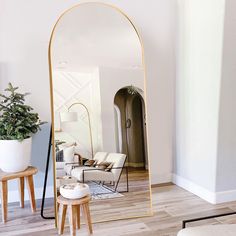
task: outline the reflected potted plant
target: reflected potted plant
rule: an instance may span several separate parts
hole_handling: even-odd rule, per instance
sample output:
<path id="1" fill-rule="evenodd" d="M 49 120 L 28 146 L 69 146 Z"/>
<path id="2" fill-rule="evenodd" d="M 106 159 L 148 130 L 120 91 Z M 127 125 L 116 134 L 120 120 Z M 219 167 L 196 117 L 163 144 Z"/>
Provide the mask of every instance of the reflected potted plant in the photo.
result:
<path id="1" fill-rule="evenodd" d="M 1 101 L 0 102 L 0 168 L 5 172 L 16 172 L 23 171 L 30 165 L 31 153 L 32 139 L 32 135 L 36 133 L 40 130 L 40 125 L 46 122 L 40 122 L 39 117 L 37 113 L 32 112 L 33 108 L 25 104 L 25 98 L 29 93 L 17 93 L 18 87 L 13 87 L 10 82 L 5 90 L 6 94 L 0 94 Z"/>

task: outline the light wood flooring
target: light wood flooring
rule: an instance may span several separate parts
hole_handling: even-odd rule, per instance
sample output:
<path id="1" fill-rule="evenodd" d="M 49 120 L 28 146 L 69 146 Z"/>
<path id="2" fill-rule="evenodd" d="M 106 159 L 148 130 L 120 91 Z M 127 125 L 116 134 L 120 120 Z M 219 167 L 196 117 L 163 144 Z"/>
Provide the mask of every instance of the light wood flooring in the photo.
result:
<path id="1" fill-rule="evenodd" d="M 94 200 L 90 202 L 91 215 L 94 222 L 98 222 L 112 219 L 129 218 L 139 216 L 146 216 L 151 214 L 151 202 L 150 195 L 149 178 L 148 171 L 140 169 L 134 169 L 129 171 L 129 192 L 122 192 L 123 197 L 108 199 L 100 200 Z M 126 190 L 126 176 L 123 172 L 120 182 L 118 186 L 118 191 L 120 192 Z M 101 216 L 101 211 L 103 212 Z"/>
<path id="2" fill-rule="evenodd" d="M 94 232 L 94 236 L 153 236 L 176 236 L 177 232 L 181 229 L 181 223 L 183 219 L 188 219 L 194 217 L 207 216 L 207 215 L 224 213 L 236 210 L 236 202 L 214 205 L 208 203 L 194 195 L 174 185 L 169 186 L 157 187 L 153 188 L 153 202 L 154 216 L 145 218 L 133 219 L 94 224 L 93 226 Z M 37 212 L 32 214 L 28 203 L 23 210 L 16 204 L 12 204 L 9 208 L 9 220 L 6 224 L 0 223 L 0 236 L 16 235 L 37 236 L 44 236 L 57 235 L 57 231 L 54 228 L 54 220 L 43 220 L 40 216 L 40 202 L 37 202 Z M 188 226 L 196 225 L 230 223 L 236 223 L 236 214 L 235 216 L 231 216 L 208 220 L 192 224 Z M 54 204 L 52 200 L 47 200 L 47 207 L 45 213 L 49 215 L 53 212 L 50 205 Z M 83 236 L 88 235 L 85 225 L 82 225 L 81 229 L 77 234 Z M 64 235 L 69 235 L 69 227 L 66 227 Z M 100 214 L 103 214 L 102 209 L 100 209 Z"/>

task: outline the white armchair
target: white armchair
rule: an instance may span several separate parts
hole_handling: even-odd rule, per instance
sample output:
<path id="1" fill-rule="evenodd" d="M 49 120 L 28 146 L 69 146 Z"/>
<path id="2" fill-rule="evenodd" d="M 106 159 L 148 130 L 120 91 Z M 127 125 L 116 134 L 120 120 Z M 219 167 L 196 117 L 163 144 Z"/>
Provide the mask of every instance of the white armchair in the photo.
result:
<path id="1" fill-rule="evenodd" d="M 97 152 L 94 157 L 93 159 L 98 163 L 100 163 L 105 160 L 108 154 L 107 152 Z"/>
<path id="2" fill-rule="evenodd" d="M 110 171 L 108 171 L 100 170 L 94 167 L 90 167 L 82 166 L 74 167 L 71 171 L 71 176 L 75 177 L 76 178 L 81 182 L 91 181 L 108 182 L 115 182 L 115 191 L 117 187 L 120 179 L 121 174 L 125 164 L 126 159 L 126 155 L 125 154 L 115 153 L 110 153 L 104 158 L 103 159 L 101 154 L 100 154 L 96 157 L 95 155 L 94 159 L 98 157 L 99 161 L 104 161 L 113 163 L 113 165 Z"/>

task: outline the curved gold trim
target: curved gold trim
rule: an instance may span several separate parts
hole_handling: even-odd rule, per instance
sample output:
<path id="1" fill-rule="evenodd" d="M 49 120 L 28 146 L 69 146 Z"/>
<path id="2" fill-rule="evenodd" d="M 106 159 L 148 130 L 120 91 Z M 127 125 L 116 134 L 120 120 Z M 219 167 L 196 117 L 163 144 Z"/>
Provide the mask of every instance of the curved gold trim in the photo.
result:
<path id="1" fill-rule="evenodd" d="M 110 7 L 123 15 L 133 27 L 139 39 L 142 51 L 142 64 L 144 72 L 144 98 L 146 102 L 145 111 L 146 114 L 148 114 L 147 111 L 147 93 L 146 72 L 146 68 L 144 54 L 144 46 L 143 41 L 139 32 L 129 16 L 120 9 L 117 7 L 111 4 L 99 2 L 86 2 L 84 3 L 80 3 L 73 6 L 63 12 L 58 19 L 55 24 L 51 33 L 48 50 L 49 69 L 50 83 L 50 96 L 51 100 L 50 103 L 51 107 L 52 131 L 54 131 L 54 114 L 53 93 L 52 70 L 51 51 L 52 41 L 56 27 L 65 14 L 69 12 L 73 9 L 78 7 L 82 5 L 95 3 L 96 4 L 104 5 Z M 55 151 L 54 136 L 54 132 L 52 132 L 52 144 L 53 152 L 52 150 L 53 158 L 54 180 L 54 196 L 55 202 L 54 200 L 55 218 L 55 225 L 57 228 L 57 216 L 56 197 L 56 178 Z M 148 161 L 149 169 L 149 179 L 150 201 L 150 215 L 137 216 L 129 217 L 125 218 L 125 217 L 118 219 L 113 219 L 105 221 L 100 221 L 103 222 L 112 221 L 126 219 L 138 218 L 151 216 L 153 215 L 152 200 L 151 178 L 150 160 Z M 147 135 L 147 144 L 150 143 L 149 142 L 149 138 L 148 125 L 147 125 L 146 129 Z M 149 149 L 148 145 L 147 146 L 147 149 L 148 157 L 150 157 L 149 153 Z M 146 123 L 148 124 L 148 115 L 146 115 Z"/>
<path id="2" fill-rule="evenodd" d="M 72 104 L 68 107 L 68 111 L 70 111 L 71 108 L 76 105 L 81 105 L 86 111 L 88 117 L 89 127 L 90 143 L 91 150 L 92 160 L 94 156 L 93 142 L 92 133 L 91 123 L 90 114 L 88 109 L 83 103 L 79 102 L 76 102 Z"/>

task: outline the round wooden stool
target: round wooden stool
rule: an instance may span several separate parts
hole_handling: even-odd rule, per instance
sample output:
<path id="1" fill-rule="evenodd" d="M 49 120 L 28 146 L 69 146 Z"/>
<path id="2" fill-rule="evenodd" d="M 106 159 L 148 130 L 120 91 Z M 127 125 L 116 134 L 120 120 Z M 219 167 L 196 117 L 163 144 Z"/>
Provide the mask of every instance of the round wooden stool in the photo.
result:
<path id="1" fill-rule="evenodd" d="M 57 197 L 58 217 L 58 231 L 59 235 L 63 234 L 66 215 L 67 207 L 69 207 L 69 213 L 70 231 L 72 236 L 76 236 L 76 225 L 77 223 L 77 228 L 80 229 L 80 206 L 82 207 L 84 216 L 88 226 L 89 232 L 91 234 L 93 233 L 90 213 L 89 206 L 90 196 L 87 196 L 83 198 L 79 199 L 67 199 L 63 197 L 61 195 Z"/>
<path id="2" fill-rule="evenodd" d="M 12 173 L 7 173 L 0 170 L 0 185 L 1 199 L 2 215 L 2 219 L 4 223 L 7 221 L 7 214 L 8 194 L 8 181 L 11 180 L 15 179 L 19 179 L 19 185 L 20 201 L 20 205 L 23 209 L 24 207 L 24 180 L 26 177 L 29 195 L 31 206 L 32 212 L 35 212 L 36 210 L 35 195 L 34 190 L 33 175 L 35 175 L 38 171 L 36 167 L 30 166 L 25 170 L 20 172 Z"/>

